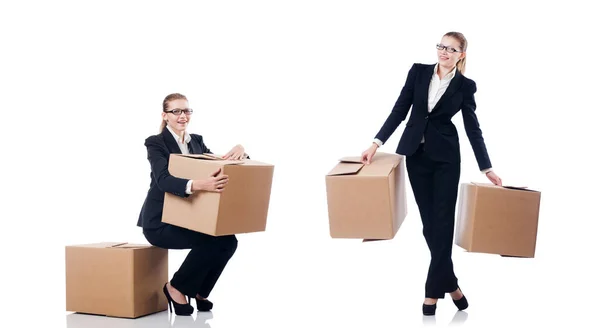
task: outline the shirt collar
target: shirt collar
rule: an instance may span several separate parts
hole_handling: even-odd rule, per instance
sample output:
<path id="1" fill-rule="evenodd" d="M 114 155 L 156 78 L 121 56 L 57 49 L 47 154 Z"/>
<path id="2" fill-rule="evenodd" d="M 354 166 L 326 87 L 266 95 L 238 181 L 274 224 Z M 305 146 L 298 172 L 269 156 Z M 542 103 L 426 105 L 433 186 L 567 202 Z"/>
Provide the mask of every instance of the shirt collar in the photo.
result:
<path id="1" fill-rule="evenodd" d="M 180 140 L 180 136 L 179 136 L 173 131 L 169 125 L 166 126 L 166 127 L 173 136 L 177 143 L 181 143 Z M 186 144 L 190 142 L 191 141 L 191 137 L 187 131 L 185 132 L 184 143 Z"/>
<path id="2" fill-rule="evenodd" d="M 451 71 L 445 76 L 441 79 L 451 79 L 455 77 L 457 68 L 455 66 L 452 71 Z M 438 67 L 439 63 L 436 63 L 434 69 L 433 77 L 434 76 L 438 75 L 437 74 Z"/>

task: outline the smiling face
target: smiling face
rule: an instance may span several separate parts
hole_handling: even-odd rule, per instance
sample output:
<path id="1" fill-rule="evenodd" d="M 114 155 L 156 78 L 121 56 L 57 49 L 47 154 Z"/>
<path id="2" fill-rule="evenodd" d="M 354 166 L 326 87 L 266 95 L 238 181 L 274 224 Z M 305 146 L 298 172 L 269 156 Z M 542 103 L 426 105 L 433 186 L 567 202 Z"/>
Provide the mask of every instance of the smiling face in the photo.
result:
<path id="1" fill-rule="evenodd" d="M 439 65 L 444 67 L 448 69 L 453 69 L 456 65 L 460 59 L 465 58 L 466 54 L 461 46 L 460 42 L 455 38 L 448 36 L 444 36 L 439 44 L 437 52 Z"/>
<path id="2" fill-rule="evenodd" d="M 187 112 L 189 109 L 189 105 L 187 99 L 176 99 L 168 102 L 167 108 L 162 114 L 164 120 L 166 120 L 168 126 L 179 135 L 181 132 L 185 131 L 189 123 L 191 117 L 191 113 Z M 179 115 L 172 112 L 180 112 Z"/>

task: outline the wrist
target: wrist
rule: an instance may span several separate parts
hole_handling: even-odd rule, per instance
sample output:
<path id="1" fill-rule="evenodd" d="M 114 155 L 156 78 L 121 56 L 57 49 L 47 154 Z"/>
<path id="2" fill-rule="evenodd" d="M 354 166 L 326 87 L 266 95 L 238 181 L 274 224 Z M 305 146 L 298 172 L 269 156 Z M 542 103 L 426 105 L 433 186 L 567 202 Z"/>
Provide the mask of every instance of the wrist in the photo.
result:
<path id="1" fill-rule="evenodd" d="M 191 191 L 201 191 L 203 188 L 203 184 L 201 180 L 193 180 L 191 189 L 193 190 Z"/>

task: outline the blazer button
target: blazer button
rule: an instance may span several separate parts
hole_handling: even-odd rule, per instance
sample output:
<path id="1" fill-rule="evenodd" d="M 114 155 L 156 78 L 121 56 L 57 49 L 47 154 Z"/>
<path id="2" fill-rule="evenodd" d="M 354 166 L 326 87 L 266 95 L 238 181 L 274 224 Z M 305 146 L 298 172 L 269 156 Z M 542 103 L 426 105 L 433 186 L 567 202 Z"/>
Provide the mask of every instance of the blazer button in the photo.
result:
<path id="1" fill-rule="evenodd" d="M 429 117 L 430 116 L 426 116 L 425 119 L 427 120 Z"/>

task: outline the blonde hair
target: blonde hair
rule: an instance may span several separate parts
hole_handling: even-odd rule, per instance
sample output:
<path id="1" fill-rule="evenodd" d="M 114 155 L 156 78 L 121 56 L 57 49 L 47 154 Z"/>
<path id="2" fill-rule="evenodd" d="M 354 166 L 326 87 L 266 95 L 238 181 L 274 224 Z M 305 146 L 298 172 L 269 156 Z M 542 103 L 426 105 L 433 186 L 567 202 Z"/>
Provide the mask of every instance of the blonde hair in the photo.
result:
<path id="1" fill-rule="evenodd" d="M 163 112 L 166 112 L 170 101 L 182 99 L 187 100 L 186 96 L 183 95 L 178 93 L 172 93 L 165 97 L 163 101 Z M 159 132 L 162 133 L 164 129 L 165 129 L 167 125 L 167 121 L 163 119 L 160 126 Z"/>
<path id="2" fill-rule="evenodd" d="M 464 74 L 466 69 L 466 53 L 468 44 L 466 39 L 464 35 L 462 33 L 458 32 L 449 32 L 444 35 L 444 36 L 451 37 L 455 39 L 459 42 L 461 50 L 464 54 L 464 57 L 458 61 L 456 65 L 458 70 L 460 71 L 460 73 Z"/>

